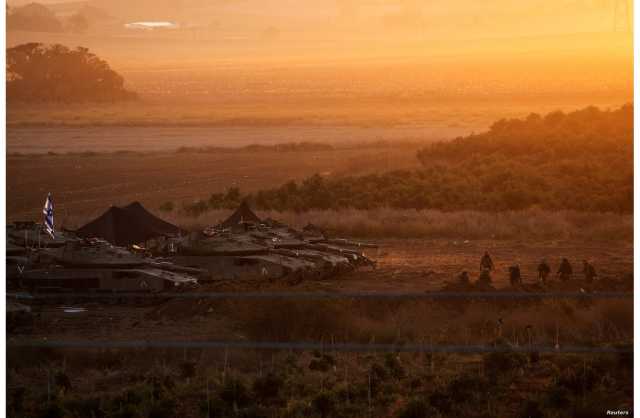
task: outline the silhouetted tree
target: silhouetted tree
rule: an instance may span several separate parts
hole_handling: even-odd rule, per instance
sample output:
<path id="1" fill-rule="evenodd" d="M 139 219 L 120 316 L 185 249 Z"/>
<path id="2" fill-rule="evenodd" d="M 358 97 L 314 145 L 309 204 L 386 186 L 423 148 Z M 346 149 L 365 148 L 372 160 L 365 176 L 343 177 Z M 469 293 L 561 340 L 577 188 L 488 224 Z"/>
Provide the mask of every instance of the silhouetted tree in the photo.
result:
<path id="1" fill-rule="evenodd" d="M 87 48 L 79 47 L 73 50 L 58 44 L 47 46 L 40 43 L 28 43 L 7 49 L 7 99 L 30 102 L 39 101 L 68 102 L 89 101 L 115 101 L 135 99 L 136 94 L 125 89 L 124 80 L 120 75 L 111 69 L 107 62 L 90 53 Z"/>

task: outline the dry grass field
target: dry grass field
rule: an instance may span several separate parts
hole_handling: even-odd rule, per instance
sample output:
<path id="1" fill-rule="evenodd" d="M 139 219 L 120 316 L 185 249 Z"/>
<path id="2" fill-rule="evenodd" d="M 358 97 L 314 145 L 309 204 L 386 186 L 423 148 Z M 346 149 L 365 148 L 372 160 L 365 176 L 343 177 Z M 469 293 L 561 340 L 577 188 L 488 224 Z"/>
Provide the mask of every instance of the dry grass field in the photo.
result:
<path id="1" fill-rule="evenodd" d="M 39 127 L 43 128 L 60 127 L 219 127 L 256 128 L 283 127 L 300 125 L 312 128 L 370 127 L 399 129 L 394 138 L 401 138 L 407 132 L 420 137 L 438 136 L 442 139 L 484 130 L 497 119 L 522 117 L 532 112 L 546 113 L 559 109 L 575 109 L 590 105 L 606 108 L 613 108 L 632 99 L 625 96 L 598 99 L 575 96 L 561 97 L 552 101 L 533 98 L 510 100 L 508 104 L 456 97 L 439 100 L 415 93 L 368 98 L 354 93 L 338 100 L 318 96 L 304 97 L 283 95 L 275 97 L 262 95 L 229 98 L 207 96 L 199 100 L 192 97 L 198 93 L 187 90 L 158 98 L 145 96 L 139 101 L 111 104 L 107 103 L 65 104 L 61 106 L 37 103 L 31 104 L 11 103 L 7 110 L 7 124 L 10 134 L 19 135 L 19 128 Z M 182 88 L 179 80 L 175 80 L 166 88 L 171 89 Z M 333 137 L 325 137 L 326 141 L 332 141 Z M 281 138 L 279 142 L 287 142 L 286 138 Z M 388 130 L 380 131 L 392 135 Z M 313 91 L 322 89 L 314 86 Z"/>
<path id="2" fill-rule="evenodd" d="M 382 239 L 389 237 L 404 239 L 420 238 L 441 239 L 450 239 L 459 241 L 488 239 L 534 241 L 554 241 L 570 240 L 588 243 L 596 241 L 617 241 L 631 243 L 633 236 L 633 216 L 629 214 L 584 212 L 568 210 L 553 211 L 534 208 L 524 210 L 499 212 L 396 209 L 383 208 L 366 210 L 351 209 L 331 210 L 314 210 L 301 212 L 287 211 L 256 211 L 261 217 L 277 219 L 300 230 L 310 222 L 322 228 L 331 235 L 339 235 L 369 239 Z M 195 230 L 219 223 L 231 214 L 232 210 L 211 210 L 199 216 L 191 216 L 175 211 L 160 213 L 162 217 L 189 230 Z"/>
<path id="3" fill-rule="evenodd" d="M 220 280 L 202 285 L 196 292 L 266 292 L 273 291 L 300 292 L 328 292 L 336 295 L 345 292 L 416 293 L 441 290 L 447 283 L 455 282 L 459 272 L 468 271 L 473 282 L 478 277 L 480 257 L 486 250 L 490 253 L 496 266 L 492 275 L 493 285 L 498 288 L 509 288 L 508 266 L 519 264 L 524 284 L 531 285 L 537 283 L 537 265 L 543 258 L 551 265 L 553 278 L 562 257 L 568 258 L 574 267 L 573 282 L 563 283 L 551 278 L 548 290 L 573 291 L 582 287 L 593 287 L 583 282 L 582 259 L 588 260 L 597 268 L 598 276 L 597 289 L 606 290 L 610 280 L 622 281 L 628 288 L 633 271 L 633 247 L 630 242 L 614 241 L 486 239 L 468 240 L 382 238 L 374 241 L 379 247 L 363 249 L 364 254 L 376 261 L 376 268 L 365 268 L 323 280 L 306 280 L 293 285 L 285 281 L 268 282 L 251 279 Z M 106 336 L 123 340 L 153 335 L 159 339 L 193 339 L 200 340 L 242 337 L 248 321 L 256 321 L 268 307 L 274 308 L 279 304 L 292 308 L 285 300 L 258 300 L 241 309 L 235 309 L 246 302 L 202 299 L 178 299 L 159 300 L 151 306 L 116 303 L 114 307 L 104 303 L 74 302 L 88 309 L 86 314 L 67 314 L 60 307 L 62 302 L 43 305 L 45 314 L 28 334 L 15 333 L 19 338 L 74 338 L 99 340 Z M 519 308 L 531 308 L 524 302 L 515 300 L 502 303 L 485 302 L 474 315 L 465 315 L 461 310 L 458 327 L 474 321 L 475 314 L 487 318 L 504 310 L 506 317 L 516 318 L 520 321 L 553 321 L 561 317 L 568 329 L 573 317 L 563 310 L 541 317 L 531 317 Z M 358 314 L 344 306 L 357 305 L 357 300 L 316 302 L 304 299 L 300 301 L 309 314 L 319 307 L 333 311 L 336 305 L 345 311 L 335 316 L 358 322 Z M 389 301 L 389 309 L 405 310 L 414 314 L 428 315 L 415 309 L 425 303 L 420 309 L 432 309 L 427 302 Z M 402 327 L 412 328 L 413 337 L 422 329 L 448 325 L 437 321 L 433 323 L 402 321 Z M 388 315 L 375 315 L 386 338 L 396 324 Z M 579 313 L 588 317 L 601 314 L 598 309 L 615 310 L 614 302 L 606 300 L 596 309 Z M 584 328 L 570 331 L 574 339 L 586 338 L 587 328 L 598 325 L 584 318 Z M 312 332 L 329 334 L 341 332 L 320 328 Z M 252 338 L 269 340 L 275 336 L 256 334 Z M 550 299 L 544 305 L 558 309 L 562 308 Z M 286 328 L 284 318 L 272 322 Z M 292 334 L 286 337 L 292 341 L 303 336 Z M 260 327 L 256 325 L 254 332 L 265 329 L 267 321 Z M 109 323 L 100 323 L 99 318 L 109 317 Z M 198 322 L 188 323 L 194 317 L 198 318 Z M 375 303 L 364 299 L 361 304 Z M 140 318 L 153 319 L 150 323 Z M 352 333 L 359 327 L 353 325 Z"/>
<path id="4" fill-rule="evenodd" d="M 31 326 L 13 328 L 8 336 L 8 383 L 11 408 L 30 414 L 61 410 L 73 417 L 87 414 L 135 412 L 125 416 L 204 416 L 233 415 L 233 411 L 254 408 L 268 415 L 325 417 L 325 407 L 348 416 L 359 416 L 357 409 L 369 408 L 372 416 L 424 416 L 429 407 L 411 404 L 424 398 L 442 414 L 449 409 L 464 417 L 529 417 L 521 408 L 529 402 L 550 417 L 563 417 L 567 405 L 580 417 L 579 411 L 630 407 L 631 386 L 623 353 L 517 352 L 518 347 L 628 347 L 633 338 L 632 299 L 598 299 L 548 298 L 528 300 L 475 300 L 295 299 L 296 292 L 421 292 L 439 289 L 464 268 L 475 278 L 480 254 L 489 249 L 496 263 L 495 287 L 507 286 L 507 266 L 519 262 L 527 286 L 535 282 L 535 264 L 545 256 L 555 270 L 560 257 L 569 257 L 578 272 L 581 258 L 588 258 L 598 267 L 599 279 L 596 286 L 605 290 L 612 279 L 630 290 L 633 267 L 631 243 L 620 242 L 504 240 L 454 241 L 450 240 L 380 239 L 380 250 L 366 250 L 378 263 L 376 270 L 362 270 L 327 280 L 307 281 L 294 285 L 243 280 L 214 282 L 201 287 L 198 292 L 292 292 L 289 299 L 226 300 L 198 298 L 137 301 L 129 303 L 65 300 L 33 305 L 36 316 Z M 316 350 L 263 350 L 190 347 L 194 344 L 218 341 L 228 344 L 273 343 L 316 343 Z M 473 347 L 478 345 L 507 348 L 507 352 L 453 354 L 428 351 L 430 347 Z M 95 348 L 38 349 L 13 346 L 40 341 L 97 344 Z M 102 348 L 101 343 L 168 342 L 166 347 L 117 349 Z M 569 291 L 588 286 L 577 273 L 572 283 L 551 282 L 549 289 Z M 343 343 L 359 343 L 373 352 L 340 352 Z M 399 348 L 397 352 L 374 353 L 380 343 Z M 275 388 L 270 396 L 261 392 L 264 378 Z M 402 352 L 402 346 L 422 346 L 424 353 Z M 63 307 L 71 305 L 85 310 L 67 314 Z M 402 415 L 417 408 L 421 415 Z"/>
<path id="5" fill-rule="evenodd" d="M 536 326 L 537 334 L 536 345 L 553 346 L 557 323 L 562 329 L 562 343 L 570 345 L 610 344 L 632 338 L 633 318 L 624 316 L 632 310 L 632 301 L 628 299 L 605 299 L 582 301 L 570 298 L 532 300 L 452 300 L 436 301 L 413 299 L 365 299 L 347 298 L 340 300 L 295 299 L 296 292 L 323 291 L 334 295 L 343 292 L 420 292 L 440 289 L 443 281 L 454 281 L 451 273 L 466 265 L 472 271 L 469 258 L 452 252 L 445 254 L 440 244 L 430 242 L 436 249 L 422 252 L 421 268 L 435 269 L 427 271 L 409 265 L 411 254 L 403 242 L 399 247 L 386 247 L 394 256 L 380 256 L 380 272 L 346 275 L 334 280 L 302 283 L 298 286 L 250 281 L 222 282 L 204 285 L 198 292 L 204 293 L 202 298 L 174 299 L 127 303 L 65 300 L 63 295 L 58 302 L 33 305 L 38 315 L 32 327 L 15 329 L 11 332 L 10 341 L 154 341 L 299 341 L 316 342 L 330 340 L 332 335 L 338 340 L 365 343 L 372 341 L 384 343 L 400 342 L 408 344 L 421 342 L 425 336 L 431 335 L 441 344 L 481 344 L 494 335 L 487 332 L 499 317 L 505 321 L 505 334 L 513 338 L 528 325 Z M 228 300 L 207 299 L 206 292 L 285 291 L 293 294 L 287 299 Z M 630 274 L 628 263 L 618 261 L 604 270 L 601 281 L 620 277 L 623 270 Z M 535 283 L 530 266 L 536 249 L 531 248 L 523 265 L 526 284 Z M 494 283 L 496 287 L 505 287 L 507 280 L 502 268 L 507 265 L 507 260 L 496 258 L 500 261 Z M 606 262 L 625 252 L 614 249 L 597 259 Z M 578 273 L 572 285 L 565 285 L 565 291 L 585 285 Z M 499 258 L 513 251 L 497 245 L 494 252 Z M 65 313 L 63 307 L 70 305 L 86 310 L 78 313 Z M 570 257 L 578 252 L 569 245 L 563 245 L 564 254 Z M 548 288 L 562 290 L 562 285 L 553 280 Z"/>
<path id="6" fill-rule="evenodd" d="M 238 148 L 254 144 L 267 145 L 295 142 L 314 142 L 339 146 L 349 146 L 380 141 L 399 142 L 411 141 L 425 143 L 459 134 L 463 130 L 458 128 L 418 125 L 394 127 L 374 126 L 330 125 L 297 124 L 293 121 L 279 121 L 257 120 L 252 122 L 246 121 L 237 121 L 223 122 L 216 126 L 117 126 L 53 126 L 49 127 L 35 126 L 16 128 L 9 128 L 7 142 L 9 154 L 81 153 L 98 153 L 122 151 L 145 152 L 172 151 L 181 147 L 221 147 Z"/>
<path id="7" fill-rule="evenodd" d="M 238 409 L 248 416 L 289 416 L 293 417 L 362 416 L 358 411 L 369 410 L 369 416 L 446 416 L 447 410 L 464 417 L 530 417 L 526 404 L 550 417 L 564 417 L 567 406 L 578 416 L 605 408 L 630 408 L 632 387 L 628 369 L 628 354 L 620 353 L 517 352 L 518 347 L 628 347 L 633 338 L 632 299 L 572 299 L 453 301 L 365 299 L 319 300 L 221 300 L 202 297 L 127 304 L 65 301 L 33 305 L 36 315 L 32 326 L 13 329 L 8 336 L 8 394 L 11 408 L 25 414 L 54 414 L 59 411 L 74 417 L 102 414 L 109 416 L 233 416 Z M 506 267 L 515 260 L 522 265 L 525 283 L 532 284 L 535 261 L 548 256 L 554 268 L 558 256 L 567 256 L 575 263 L 584 256 L 595 260 L 603 282 L 615 277 L 632 286 L 624 276 L 632 273 L 631 246 L 618 243 L 601 244 L 498 241 L 459 242 L 424 240 L 382 240 L 380 251 L 369 254 L 379 261 L 378 269 L 352 273 L 327 281 L 307 281 L 292 287 L 285 284 L 248 281 L 221 282 L 205 285 L 200 292 L 286 291 L 294 294 L 301 291 L 350 292 L 356 291 L 415 292 L 437 289 L 462 268 L 476 273 L 479 254 L 489 248 L 496 263 L 495 285 L 499 287 L 506 285 Z M 190 343 L 216 342 L 231 344 L 304 342 L 317 345 L 315 350 L 263 350 L 189 347 Z M 44 349 L 19 347 L 14 344 L 42 341 L 97 344 L 96 348 Z M 430 351 L 428 347 L 473 347 L 477 345 L 506 348 L 506 352 L 453 354 Z M 169 342 L 166 347 L 117 349 L 102 348 L 100 344 L 126 342 Z M 341 352 L 343 343 L 359 343 L 373 351 Z M 382 343 L 398 348 L 398 352 L 376 353 L 374 348 Z M 86 309 L 78 313 L 65 313 L 63 307 L 70 304 Z M 424 348 L 424 353 L 401 352 L 404 345 Z M 585 286 L 578 277 L 568 288 Z M 549 286 L 561 290 L 559 282 Z"/>

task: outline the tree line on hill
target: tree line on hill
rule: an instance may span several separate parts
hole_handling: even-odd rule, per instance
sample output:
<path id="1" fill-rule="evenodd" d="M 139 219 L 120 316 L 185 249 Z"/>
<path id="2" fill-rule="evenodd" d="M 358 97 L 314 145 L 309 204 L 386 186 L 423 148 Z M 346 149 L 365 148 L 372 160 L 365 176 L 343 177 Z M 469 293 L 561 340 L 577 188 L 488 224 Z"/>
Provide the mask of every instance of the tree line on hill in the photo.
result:
<path id="1" fill-rule="evenodd" d="M 60 33 L 64 32 L 80 34 L 88 31 L 92 25 L 112 19 L 108 14 L 101 9 L 92 6 L 88 4 L 83 4 L 73 11 L 65 16 L 60 17 L 52 10 L 48 7 L 39 3 L 34 2 L 18 7 L 14 7 L 6 6 L 6 26 L 8 31 L 44 32 L 45 33 Z"/>
<path id="2" fill-rule="evenodd" d="M 72 49 L 62 45 L 45 45 L 41 43 L 26 43 L 7 49 L 6 92 L 8 101 L 39 102 L 118 101 L 135 99 L 137 95 L 125 88 L 123 77 L 112 69 L 106 61 L 98 57 L 86 48 L 80 47 Z"/>
<path id="3" fill-rule="evenodd" d="M 279 187 L 245 195 L 234 189 L 225 194 L 214 194 L 211 198 L 185 206 L 185 212 L 196 215 L 207 210 L 230 207 L 246 197 L 256 208 L 265 210 L 360 209 L 382 208 L 497 211 L 520 210 L 532 207 L 629 213 L 633 211 L 633 104 L 627 104 L 615 110 L 602 110 L 592 107 L 569 113 L 555 112 L 543 116 L 532 114 L 523 119 L 499 120 L 486 132 L 430 145 L 419 151 L 417 156 L 423 167 L 417 170 L 400 170 L 363 176 L 325 177 L 316 174 L 299 182 L 291 181 Z"/>

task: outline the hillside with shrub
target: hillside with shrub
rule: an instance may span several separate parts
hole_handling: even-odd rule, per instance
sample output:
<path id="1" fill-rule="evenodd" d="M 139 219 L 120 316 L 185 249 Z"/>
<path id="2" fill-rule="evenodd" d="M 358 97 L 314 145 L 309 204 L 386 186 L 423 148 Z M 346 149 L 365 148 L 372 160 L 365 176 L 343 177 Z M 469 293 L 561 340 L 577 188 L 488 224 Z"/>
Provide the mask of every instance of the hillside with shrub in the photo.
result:
<path id="1" fill-rule="evenodd" d="M 592 107 L 569 113 L 555 112 L 542 116 L 533 113 L 524 119 L 499 120 L 486 132 L 430 145 L 417 152 L 422 168 L 417 170 L 402 170 L 359 176 L 326 177 L 317 174 L 299 182 L 289 182 L 277 188 L 261 191 L 246 196 L 258 209 L 299 211 L 337 209 L 375 209 L 379 208 L 500 211 L 525 209 L 535 207 L 552 210 L 567 209 L 572 210 L 629 213 L 633 211 L 633 105 L 627 104 L 615 110 L 602 110 Z M 185 207 L 187 212 L 198 214 L 210 209 L 233 207 L 242 196 L 237 189 L 226 195 L 216 194 L 208 200 L 194 203 L 199 208 Z"/>

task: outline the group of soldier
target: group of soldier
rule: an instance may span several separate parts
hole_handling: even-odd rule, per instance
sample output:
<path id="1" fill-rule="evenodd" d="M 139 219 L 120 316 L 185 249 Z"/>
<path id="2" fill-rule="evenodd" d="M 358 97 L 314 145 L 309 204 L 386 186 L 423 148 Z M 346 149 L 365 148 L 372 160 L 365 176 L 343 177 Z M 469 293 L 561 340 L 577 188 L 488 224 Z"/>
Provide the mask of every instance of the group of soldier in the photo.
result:
<path id="1" fill-rule="evenodd" d="M 495 270 L 495 266 L 488 251 L 481 257 L 480 264 L 480 274 L 478 282 L 483 283 L 491 283 L 491 272 Z M 567 258 L 562 258 L 560 265 L 556 273 L 556 278 L 562 281 L 567 281 L 573 279 L 573 268 Z M 546 284 L 552 270 L 547 262 L 544 258 L 539 264 L 537 268 L 538 276 L 538 281 L 542 284 Z M 509 275 L 511 286 L 522 285 L 521 267 L 517 264 L 509 267 Z M 587 283 L 592 283 L 597 276 L 597 274 L 594 266 L 586 260 L 583 260 L 583 270 L 584 278 Z M 464 271 L 459 275 L 459 281 L 464 284 L 469 284 L 469 278 L 468 272 Z"/>

